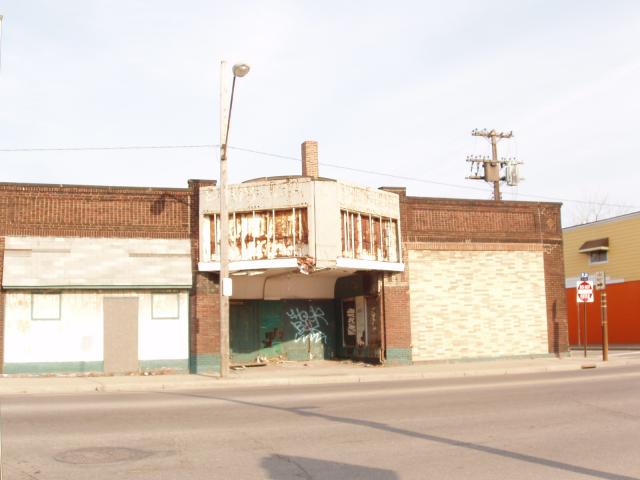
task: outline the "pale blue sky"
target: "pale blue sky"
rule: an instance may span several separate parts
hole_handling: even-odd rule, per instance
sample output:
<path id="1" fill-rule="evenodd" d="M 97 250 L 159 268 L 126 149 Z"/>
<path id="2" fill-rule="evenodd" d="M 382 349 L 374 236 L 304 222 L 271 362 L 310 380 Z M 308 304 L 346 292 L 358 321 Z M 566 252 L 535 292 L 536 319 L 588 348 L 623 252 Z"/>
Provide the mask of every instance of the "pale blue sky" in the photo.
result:
<path id="1" fill-rule="evenodd" d="M 0 14 L 4 14 L 0 84 L 0 148 L 219 144 L 218 121 L 219 60 L 250 62 L 253 70 L 237 84 L 230 144 L 297 158 L 302 140 L 318 139 L 321 163 L 395 174 L 424 181 L 410 181 L 321 166 L 321 175 L 372 185 L 405 185 L 411 195 L 490 198 L 491 185 L 466 180 L 468 154 L 490 154 L 488 142 L 469 136 L 474 127 L 514 130 L 514 140 L 501 142 L 500 156 L 519 156 L 526 179 L 517 189 L 504 187 L 505 198 L 535 200 L 533 194 L 562 199 L 599 200 L 640 208 L 636 193 L 639 182 L 640 147 L 636 130 L 640 111 L 640 2 L 634 1 L 410 1 L 236 1 L 0 0 Z M 185 187 L 188 178 L 218 178 L 217 151 L 209 149 L 65 152 L 0 152 L 1 181 L 167 186 Z M 259 176 L 300 173 L 298 163 L 235 150 L 230 152 L 230 177 L 233 182 Z M 562 213 L 569 224 L 584 207 L 568 201 Z M 464 187 L 456 188 L 427 182 L 439 182 Z"/>

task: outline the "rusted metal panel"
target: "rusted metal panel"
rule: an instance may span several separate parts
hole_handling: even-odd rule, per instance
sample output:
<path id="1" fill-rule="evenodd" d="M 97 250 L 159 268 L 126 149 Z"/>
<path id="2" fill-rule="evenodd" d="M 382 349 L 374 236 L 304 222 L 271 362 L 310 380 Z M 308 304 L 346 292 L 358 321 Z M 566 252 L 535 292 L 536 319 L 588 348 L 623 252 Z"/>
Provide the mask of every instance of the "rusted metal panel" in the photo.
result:
<path id="1" fill-rule="evenodd" d="M 398 247 L 398 231 L 397 220 L 389 218 L 377 217 L 370 214 L 341 210 L 341 219 L 342 256 L 348 258 L 394 262 L 398 261 L 399 256 Z"/>
<path id="2" fill-rule="evenodd" d="M 230 260 L 258 260 L 307 256 L 309 252 L 308 242 L 309 232 L 307 208 L 278 209 L 244 212 L 234 212 L 229 215 L 230 227 L 229 232 Z M 211 240 L 211 249 L 212 259 L 217 259 L 219 255 L 219 216 L 215 214 L 210 216 Z"/>
<path id="3" fill-rule="evenodd" d="M 372 219 L 373 241 L 373 250 L 375 254 L 375 259 L 380 261 L 383 257 L 382 246 L 382 223 L 380 217 L 375 217 Z"/>

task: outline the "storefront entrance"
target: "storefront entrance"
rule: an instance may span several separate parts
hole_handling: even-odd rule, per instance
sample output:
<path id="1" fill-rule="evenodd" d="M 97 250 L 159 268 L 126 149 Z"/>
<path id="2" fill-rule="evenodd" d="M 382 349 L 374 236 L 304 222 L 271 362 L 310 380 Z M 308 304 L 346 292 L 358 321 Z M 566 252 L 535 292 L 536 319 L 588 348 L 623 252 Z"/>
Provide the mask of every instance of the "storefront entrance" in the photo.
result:
<path id="1" fill-rule="evenodd" d="M 334 300 L 280 300 L 276 301 L 246 300 L 244 301 L 232 301 L 230 307 L 230 331 L 231 361 L 235 364 L 253 363 L 262 360 L 276 358 L 298 361 L 313 359 L 331 359 L 336 357 L 336 308 Z"/>

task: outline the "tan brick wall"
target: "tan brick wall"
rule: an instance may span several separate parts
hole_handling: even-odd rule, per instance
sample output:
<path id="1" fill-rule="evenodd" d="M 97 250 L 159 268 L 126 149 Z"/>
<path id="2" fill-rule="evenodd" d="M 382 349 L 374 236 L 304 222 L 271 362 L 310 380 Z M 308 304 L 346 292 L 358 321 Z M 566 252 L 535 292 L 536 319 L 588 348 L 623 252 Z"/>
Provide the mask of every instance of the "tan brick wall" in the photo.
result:
<path id="1" fill-rule="evenodd" d="M 513 356 L 549 353 L 543 253 L 540 246 L 525 245 L 518 251 L 514 247 L 484 250 L 488 245 L 477 245 L 476 249 L 436 250 L 412 250 L 408 252 L 410 282 L 411 335 L 414 361 Z"/>

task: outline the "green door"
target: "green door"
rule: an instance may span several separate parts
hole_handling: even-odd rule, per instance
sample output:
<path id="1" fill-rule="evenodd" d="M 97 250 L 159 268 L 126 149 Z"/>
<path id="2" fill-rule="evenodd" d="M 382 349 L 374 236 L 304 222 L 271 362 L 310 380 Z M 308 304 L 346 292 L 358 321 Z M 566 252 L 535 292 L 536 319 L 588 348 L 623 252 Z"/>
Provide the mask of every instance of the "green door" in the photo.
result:
<path id="1" fill-rule="evenodd" d="M 276 357 L 282 354 L 282 343 L 284 336 L 284 332 L 282 322 L 282 316 L 283 304 L 279 301 L 264 301 L 259 303 L 260 331 L 260 341 L 261 345 L 260 355 L 269 358 Z"/>
<path id="2" fill-rule="evenodd" d="M 254 362 L 259 353 L 260 347 L 260 331 L 258 319 L 254 302 L 233 302 L 230 306 L 230 339 L 231 359 L 232 363 L 247 363 Z"/>

